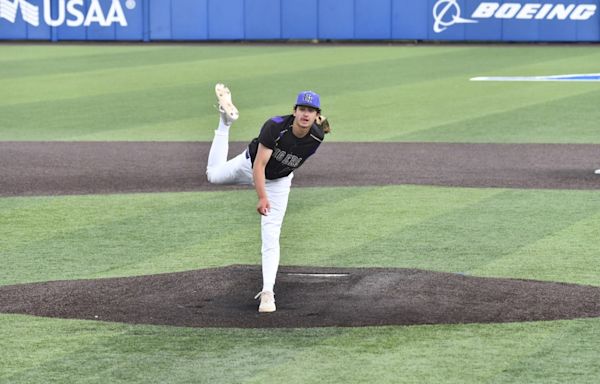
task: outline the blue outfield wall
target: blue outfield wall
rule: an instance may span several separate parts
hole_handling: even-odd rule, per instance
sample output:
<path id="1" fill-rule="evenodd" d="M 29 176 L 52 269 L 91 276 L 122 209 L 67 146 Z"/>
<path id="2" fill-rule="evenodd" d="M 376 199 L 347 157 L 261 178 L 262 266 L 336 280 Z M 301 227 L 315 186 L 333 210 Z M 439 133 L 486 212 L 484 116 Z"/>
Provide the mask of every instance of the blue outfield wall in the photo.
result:
<path id="1" fill-rule="evenodd" d="M 500 1 L 464 0 L 0 0 L 0 40 L 103 40 L 107 41 L 232 40 L 414 40 L 491 41 L 600 42 L 599 0 L 522 0 Z"/>

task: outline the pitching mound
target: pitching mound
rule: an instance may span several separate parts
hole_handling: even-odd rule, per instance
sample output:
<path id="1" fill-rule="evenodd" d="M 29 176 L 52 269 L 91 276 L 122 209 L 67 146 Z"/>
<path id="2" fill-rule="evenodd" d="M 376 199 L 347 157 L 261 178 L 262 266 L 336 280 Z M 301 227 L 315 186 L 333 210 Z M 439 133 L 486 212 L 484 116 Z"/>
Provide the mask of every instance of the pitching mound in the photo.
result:
<path id="1" fill-rule="evenodd" d="M 96 320 L 141 324 L 152 324 L 197 327 L 241 327 L 245 328 L 400 325 L 509 322 L 600 317 L 600 288 L 550 282 L 476 277 L 411 269 L 287 267 L 280 268 L 276 292 L 277 312 L 270 314 L 258 314 L 254 295 L 259 289 L 261 275 L 260 266 L 235 265 L 227 267 L 138 277 L 48 282 L 0 287 L 0 312 L 28 314 L 39 316 Z"/>

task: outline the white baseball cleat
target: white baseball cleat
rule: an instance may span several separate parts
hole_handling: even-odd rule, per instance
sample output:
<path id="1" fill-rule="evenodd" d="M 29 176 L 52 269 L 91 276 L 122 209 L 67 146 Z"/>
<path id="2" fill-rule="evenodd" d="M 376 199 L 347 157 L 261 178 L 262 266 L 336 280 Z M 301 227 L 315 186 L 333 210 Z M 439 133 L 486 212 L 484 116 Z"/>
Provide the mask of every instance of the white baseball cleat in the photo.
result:
<path id="1" fill-rule="evenodd" d="M 594 173 L 600 175 L 600 169 L 596 169 Z"/>
<path id="2" fill-rule="evenodd" d="M 258 311 L 262 313 L 266 313 L 275 312 L 276 310 L 275 302 L 274 297 L 274 293 L 267 291 L 263 291 L 258 293 L 255 297 L 255 299 L 260 299 L 260 303 Z"/>
<path id="3" fill-rule="evenodd" d="M 230 125 L 239 118 L 239 114 L 238 110 L 235 106 L 232 101 L 232 96 L 230 90 L 223 84 L 219 83 L 215 85 L 215 91 L 219 104 L 218 108 L 222 119 L 225 124 Z"/>

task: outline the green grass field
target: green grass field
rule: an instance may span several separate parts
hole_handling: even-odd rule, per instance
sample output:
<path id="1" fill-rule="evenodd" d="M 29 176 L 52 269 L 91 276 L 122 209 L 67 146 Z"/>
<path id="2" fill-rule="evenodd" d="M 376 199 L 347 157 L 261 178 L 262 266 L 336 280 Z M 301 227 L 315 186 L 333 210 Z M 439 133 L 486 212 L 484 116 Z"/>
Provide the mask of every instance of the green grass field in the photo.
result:
<path id="1" fill-rule="evenodd" d="M 416 46 L 88 45 L 0 45 L 0 140 L 111 141 L 209 141 L 218 118 L 214 108 L 213 83 L 221 81 L 229 83 L 242 116 L 232 130 L 232 140 L 246 141 L 254 137 L 265 118 L 290 111 L 297 91 L 310 88 L 321 93 L 324 112 L 334 124 L 329 141 L 415 141 L 529 143 L 599 143 L 600 83 L 496 83 L 468 82 L 469 77 L 596 73 L 600 52 L 595 46 Z M 524 323 L 273 330 L 201 329 L 142 326 L 0 314 L 0 383 L 560 383 L 596 383 L 600 374 L 600 319 Z M 597 191 L 448 188 L 418 186 L 295 188 L 292 192 L 282 235 L 282 264 L 351 267 L 408 267 L 486 276 L 535 279 L 600 286 L 597 252 L 600 247 L 600 196 Z M 250 189 L 215 192 L 0 198 L 0 285 L 56 280 L 139 275 L 260 262 L 259 218 L 254 211 L 255 193 Z M 296 242 L 299 235 L 316 241 Z"/>

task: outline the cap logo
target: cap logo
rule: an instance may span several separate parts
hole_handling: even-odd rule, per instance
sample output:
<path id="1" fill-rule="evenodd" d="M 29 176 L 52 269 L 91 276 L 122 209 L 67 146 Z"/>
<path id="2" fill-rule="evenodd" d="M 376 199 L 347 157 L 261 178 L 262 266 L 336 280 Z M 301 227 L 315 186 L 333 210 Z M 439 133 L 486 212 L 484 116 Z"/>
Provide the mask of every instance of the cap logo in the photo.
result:
<path id="1" fill-rule="evenodd" d="M 320 108 L 320 97 L 318 94 L 311 91 L 303 91 L 298 94 L 296 101 L 296 105 L 300 105 L 307 106 L 318 109 Z"/>

